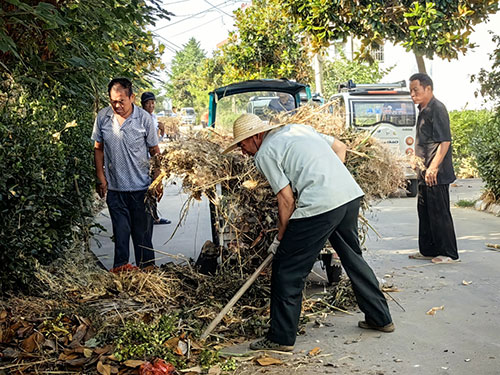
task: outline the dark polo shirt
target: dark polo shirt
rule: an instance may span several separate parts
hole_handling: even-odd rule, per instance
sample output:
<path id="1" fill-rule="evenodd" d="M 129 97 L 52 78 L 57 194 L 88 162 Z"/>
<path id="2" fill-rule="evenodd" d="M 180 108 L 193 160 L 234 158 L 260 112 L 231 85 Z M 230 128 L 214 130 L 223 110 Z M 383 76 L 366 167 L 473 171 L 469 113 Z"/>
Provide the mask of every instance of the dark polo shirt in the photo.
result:
<path id="1" fill-rule="evenodd" d="M 435 155 L 440 143 L 447 141 L 451 142 L 451 135 L 449 117 L 446 107 L 439 101 L 433 97 L 423 111 L 419 105 L 419 114 L 417 123 L 416 134 L 415 154 L 424 159 L 424 165 L 428 168 Z M 452 148 L 451 144 L 439 168 L 437 176 L 437 184 L 451 184 L 456 178 L 452 162 Z M 425 183 L 425 171 L 418 170 L 419 183 Z"/>

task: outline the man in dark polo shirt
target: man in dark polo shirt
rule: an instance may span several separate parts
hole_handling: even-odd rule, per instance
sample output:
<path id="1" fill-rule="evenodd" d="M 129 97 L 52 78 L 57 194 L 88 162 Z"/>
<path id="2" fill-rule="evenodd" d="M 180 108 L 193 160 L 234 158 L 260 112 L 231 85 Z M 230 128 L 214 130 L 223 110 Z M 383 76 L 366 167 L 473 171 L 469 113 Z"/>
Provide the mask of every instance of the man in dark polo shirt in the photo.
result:
<path id="1" fill-rule="evenodd" d="M 418 73 L 410 76 L 410 91 L 413 102 L 418 105 L 419 111 L 416 132 L 415 154 L 423 160 L 425 169 L 418 170 L 418 201 L 417 205 L 419 221 L 419 252 L 409 256 L 413 259 L 431 259 L 433 263 L 455 263 L 458 259 L 457 246 L 453 222 L 450 210 L 449 186 L 456 178 L 453 168 L 452 159 L 451 136 L 448 112 L 443 104 L 433 96 L 433 81 L 426 73 Z"/>

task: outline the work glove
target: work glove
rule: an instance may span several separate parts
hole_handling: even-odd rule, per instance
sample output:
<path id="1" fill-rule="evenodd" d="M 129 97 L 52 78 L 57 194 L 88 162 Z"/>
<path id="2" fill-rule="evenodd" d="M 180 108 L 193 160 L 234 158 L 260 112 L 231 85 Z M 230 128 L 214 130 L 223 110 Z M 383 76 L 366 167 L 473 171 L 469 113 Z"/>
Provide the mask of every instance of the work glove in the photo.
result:
<path id="1" fill-rule="evenodd" d="M 277 237 L 277 234 L 268 249 L 268 253 L 270 254 L 272 253 L 274 255 L 280 244 L 280 242 Z"/>

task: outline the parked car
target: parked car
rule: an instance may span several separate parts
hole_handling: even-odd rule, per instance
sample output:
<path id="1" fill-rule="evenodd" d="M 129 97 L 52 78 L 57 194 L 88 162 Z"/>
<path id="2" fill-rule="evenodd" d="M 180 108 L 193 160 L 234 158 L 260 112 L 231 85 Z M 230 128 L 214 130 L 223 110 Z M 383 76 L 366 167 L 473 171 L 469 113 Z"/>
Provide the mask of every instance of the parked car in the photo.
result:
<path id="1" fill-rule="evenodd" d="M 196 124 L 196 113 L 193 107 L 185 107 L 180 109 L 180 113 L 181 119 L 181 123 L 185 124 L 194 125 Z"/>

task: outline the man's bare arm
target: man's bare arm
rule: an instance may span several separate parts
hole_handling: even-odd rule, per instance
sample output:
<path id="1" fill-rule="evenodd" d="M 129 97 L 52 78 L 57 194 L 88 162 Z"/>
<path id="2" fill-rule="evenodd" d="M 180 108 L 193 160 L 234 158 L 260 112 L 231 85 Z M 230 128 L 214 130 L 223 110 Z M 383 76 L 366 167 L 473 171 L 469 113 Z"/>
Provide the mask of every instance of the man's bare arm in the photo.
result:
<path id="1" fill-rule="evenodd" d="M 347 150 L 347 145 L 338 139 L 336 137 L 332 145 L 333 152 L 334 151 L 335 152 L 342 162 L 343 163 L 345 163 L 345 159 Z"/>
<path id="2" fill-rule="evenodd" d="M 95 141 L 94 146 L 94 159 L 96 171 L 97 183 L 96 190 L 98 194 L 101 198 L 105 197 L 107 190 L 107 182 L 105 177 L 104 168 L 104 148 L 102 143 Z"/>
<path id="3" fill-rule="evenodd" d="M 436 153 L 431 162 L 425 173 L 425 181 L 428 186 L 433 186 L 437 184 L 437 176 L 439 167 L 444 159 L 445 156 L 450 146 L 451 142 L 446 141 L 440 143 L 437 149 Z"/>
<path id="4" fill-rule="evenodd" d="M 289 184 L 277 193 L 278 205 L 278 219 L 279 217 L 278 229 L 279 229 L 277 238 L 281 241 L 288 224 L 290 218 L 295 209 L 295 198 L 292 190 Z"/>

